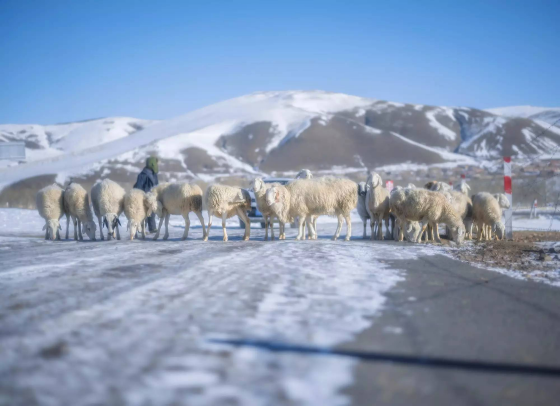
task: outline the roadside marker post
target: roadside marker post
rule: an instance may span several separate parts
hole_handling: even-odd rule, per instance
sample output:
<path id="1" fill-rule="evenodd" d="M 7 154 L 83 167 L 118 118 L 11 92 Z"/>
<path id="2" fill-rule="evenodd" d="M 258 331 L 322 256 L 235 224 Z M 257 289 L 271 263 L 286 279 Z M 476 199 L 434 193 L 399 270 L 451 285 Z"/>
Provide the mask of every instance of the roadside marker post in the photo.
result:
<path id="1" fill-rule="evenodd" d="M 505 226 L 506 236 L 505 236 L 507 240 L 513 240 L 513 226 L 512 222 L 513 212 L 512 187 L 511 161 L 511 157 L 504 157 L 504 192 L 508 199 L 510 204 L 510 207 L 504 211 L 505 219 Z"/>
<path id="2" fill-rule="evenodd" d="M 387 182 L 386 180 L 386 189 L 390 192 L 391 192 L 394 186 L 393 182 L 392 180 L 388 180 Z"/>

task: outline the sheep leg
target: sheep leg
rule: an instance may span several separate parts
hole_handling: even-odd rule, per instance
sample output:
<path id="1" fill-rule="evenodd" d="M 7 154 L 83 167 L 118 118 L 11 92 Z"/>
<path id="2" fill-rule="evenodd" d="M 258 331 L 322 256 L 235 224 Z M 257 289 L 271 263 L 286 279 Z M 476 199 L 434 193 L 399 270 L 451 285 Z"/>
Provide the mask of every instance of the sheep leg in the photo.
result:
<path id="1" fill-rule="evenodd" d="M 345 219 L 347 228 L 347 232 L 345 237 L 345 241 L 349 241 L 351 237 L 352 233 L 352 230 L 351 219 L 349 214 L 348 214 L 344 217 Z M 365 228 L 364 229 L 365 231 Z"/>
<path id="2" fill-rule="evenodd" d="M 204 240 L 202 241 L 207 241 L 209 237 L 209 235 L 211 228 L 212 224 L 213 212 L 210 210 L 208 210 L 208 216 L 209 218 L 207 228 L 206 237 L 202 239 Z"/>
<path id="3" fill-rule="evenodd" d="M 98 221 L 99 227 L 100 236 L 101 240 L 104 240 L 104 237 L 102 229 L 102 224 L 103 226 L 102 220 L 102 216 L 98 217 Z M 107 237 L 109 241 L 110 239 L 110 235 L 108 232 Z"/>
<path id="4" fill-rule="evenodd" d="M 82 223 L 80 219 L 77 220 L 78 228 L 78 234 L 80 241 L 83 241 L 82 227 Z"/>
<path id="5" fill-rule="evenodd" d="M 269 216 L 269 222 L 271 234 L 271 240 L 273 240 L 275 239 L 274 232 L 274 216 Z"/>
<path id="6" fill-rule="evenodd" d="M 116 227 L 117 240 L 121 240 L 119 228 L 118 224 Z"/>
<path id="7" fill-rule="evenodd" d="M 57 229 L 56 234 L 56 239 L 60 241 L 61 239 L 60 234 L 60 230 Z"/>
<path id="8" fill-rule="evenodd" d="M 190 224 L 189 213 L 185 214 L 187 215 L 183 215 L 185 222 L 185 230 L 183 235 L 182 240 L 186 240 L 188 237 L 189 230 L 190 228 Z"/>
<path id="9" fill-rule="evenodd" d="M 68 215 L 66 215 L 66 234 L 65 239 L 68 240 L 69 238 L 69 230 L 70 220 L 70 216 Z"/>
<path id="10" fill-rule="evenodd" d="M 370 239 L 373 240 L 375 239 L 375 224 L 376 222 L 375 215 L 372 214 L 370 217 L 370 224 L 371 234 Z"/>
<path id="11" fill-rule="evenodd" d="M 296 240 L 301 240 L 304 236 L 304 225 L 305 219 L 303 216 L 299 216 L 298 219 L 298 233 L 296 237 Z"/>
<path id="12" fill-rule="evenodd" d="M 265 225 L 265 235 L 264 240 L 267 241 L 268 239 L 268 232 L 269 220 L 269 216 L 263 216 L 263 218 Z"/>
<path id="13" fill-rule="evenodd" d="M 280 222 L 279 225 L 279 240 L 285 240 L 285 223 Z"/>
<path id="14" fill-rule="evenodd" d="M 145 227 L 146 229 L 146 222 L 145 220 L 141 222 L 141 231 L 142 239 L 145 240 L 146 238 Z"/>
<path id="15" fill-rule="evenodd" d="M 421 230 L 420 235 L 418 241 L 419 242 L 421 242 L 421 239 L 424 232 L 427 232 L 427 229 L 429 224 L 427 223 L 425 224 L 424 224 Z"/>
<path id="16" fill-rule="evenodd" d="M 246 225 L 245 229 L 245 233 L 243 238 L 244 242 L 250 239 L 250 220 L 247 215 L 246 211 L 242 210 L 241 208 L 237 208 L 237 211 L 238 215 L 243 221 Z"/>
<path id="17" fill-rule="evenodd" d="M 165 215 L 165 231 L 164 235 L 163 240 L 167 240 L 169 237 L 168 227 L 170 216 L 171 215 L 167 212 Z"/>
<path id="18" fill-rule="evenodd" d="M 77 220 L 76 218 L 72 216 L 71 219 L 73 225 L 74 233 L 74 240 L 78 241 L 77 226 Z"/>
<path id="19" fill-rule="evenodd" d="M 313 219 L 313 225 L 314 235 L 314 239 L 317 239 L 318 235 L 317 234 L 317 224 L 318 216 L 314 216 Z"/>
<path id="20" fill-rule="evenodd" d="M 432 226 L 435 231 L 435 240 L 437 243 L 441 243 L 442 242 L 440 237 L 439 234 L 438 227 L 438 223 L 433 223 Z"/>
<path id="21" fill-rule="evenodd" d="M 307 229 L 308 237 L 309 241 L 310 240 L 314 239 L 315 232 L 313 229 L 313 217 L 311 216 L 307 216 L 305 221 Z"/>
<path id="22" fill-rule="evenodd" d="M 227 233 L 226 228 L 227 212 L 224 211 L 222 215 L 222 221 L 223 237 L 223 241 L 226 242 L 228 241 L 228 237 Z M 245 223 L 245 229 L 249 226 L 247 225 L 249 224 Z"/>
<path id="23" fill-rule="evenodd" d="M 388 238 L 392 236 L 392 232 L 391 232 L 389 224 L 390 220 L 390 218 L 388 217 L 386 218 L 385 219 L 386 235 Z"/>
<path id="24" fill-rule="evenodd" d="M 477 237 L 477 241 L 482 241 L 482 240 L 484 236 L 484 227 L 483 223 L 479 222 L 477 222 L 477 230 L 478 228 Z"/>
<path id="25" fill-rule="evenodd" d="M 195 213 L 199 220 L 203 230 L 203 240 L 205 240 L 206 234 L 206 229 L 203 216 L 201 211 L 197 212 L 195 212 Z"/>
<path id="26" fill-rule="evenodd" d="M 333 237 L 332 238 L 333 241 L 336 241 L 338 238 L 339 237 L 342 226 L 343 220 L 342 215 L 338 214 L 340 215 L 337 215 L 337 222 L 338 220 L 337 228 Z"/>
<path id="27" fill-rule="evenodd" d="M 47 227 L 45 231 L 45 240 L 48 240 L 49 238 L 48 239 L 49 235 L 49 228 Z"/>
<path id="28" fill-rule="evenodd" d="M 163 210 L 162 213 L 162 217 L 159 218 L 159 222 L 157 230 L 153 238 L 153 240 L 157 240 L 159 238 L 160 232 L 162 226 L 166 215 L 165 210 Z"/>

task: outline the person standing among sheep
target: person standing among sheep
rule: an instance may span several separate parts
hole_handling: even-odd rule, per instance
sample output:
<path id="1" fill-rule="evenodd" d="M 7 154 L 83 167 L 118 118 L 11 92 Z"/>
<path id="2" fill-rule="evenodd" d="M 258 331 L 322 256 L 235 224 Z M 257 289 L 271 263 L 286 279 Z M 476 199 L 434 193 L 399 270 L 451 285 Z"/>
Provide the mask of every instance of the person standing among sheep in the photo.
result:
<path id="1" fill-rule="evenodd" d="M 154 187 L 159 184 L 158 177 L 158 158 L 150 156 L 146 160 L 146 164 L 144 169 L 140 173 L 137 178 L 137 180 L 133 187 L 133 188 L 142 190 L 147 193 Z M 147 218 L 148 230 L 149 233 L 155 233 L 157 230 L 155 219 L 155 213 L 153 213 Z"/>

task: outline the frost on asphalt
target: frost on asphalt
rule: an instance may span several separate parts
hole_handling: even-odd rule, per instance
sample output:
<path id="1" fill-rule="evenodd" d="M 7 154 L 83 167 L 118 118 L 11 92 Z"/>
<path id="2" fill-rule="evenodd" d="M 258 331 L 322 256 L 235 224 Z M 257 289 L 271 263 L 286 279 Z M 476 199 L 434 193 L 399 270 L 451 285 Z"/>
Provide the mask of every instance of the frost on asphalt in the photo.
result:
<path id="1" fill-rule="evenodd" d="M 182 220 L 179 216 L 171 225 L 171 241 L 54 242 L 41 240 L 42 221 L 34 211 L 2 209 L 0 215 L 0 392 L 0 403 L 23 404 L 130 404 L 173 403 L 198 405 L 229 404 L 296 404 L 335 405 L 348 403 L 341 390 L 352 383 L 354 360 L 338 357 L 269 352 L 256 349 L 213 344 L 208 341 L 215 338 L 272 340 L 299 344 L 333 346 L 349 341 L 373 323 L 385 300 L 384 293 L 405 277 L 399 270 L 389 268 L 384 261 L 413 258 L 426 253 L 426 248 L 390 246 L 373 250 L 370 241 L 333 242 L 328 239 L 336 226 L 329 222 L 319 225 L 320 240 L 312 242 L 281 241 L 263 242 L 261 229 L 252 229 L 252 241 L 241 242 L 241 231 L 230 222 L 230 243 L 221 242 L 221 228 L 213 227 L 210 242 L 200 242 L 201 228 L 194 222 L 189 241 L 180 241 Z"/>

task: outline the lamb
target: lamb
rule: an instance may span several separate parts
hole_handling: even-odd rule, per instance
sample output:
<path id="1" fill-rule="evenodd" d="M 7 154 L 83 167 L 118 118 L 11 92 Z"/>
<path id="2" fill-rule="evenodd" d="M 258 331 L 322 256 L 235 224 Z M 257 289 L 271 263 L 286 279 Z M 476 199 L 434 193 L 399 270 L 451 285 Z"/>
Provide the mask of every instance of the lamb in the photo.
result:
<path id="1" fill-rule="evenodd" d="M 94 212 L 98 220 L 100 236 L 101 240 L 104 240 L 103 230 L 102 229 L 104 224 L 107 228 L 107 239 L 116 238 L 120 241 L 120 236 L 119 225 L 121 225 L 119 218 L 124 210 L 124 200 L 125 190 L 117 183 L 109 179 L 96 182 L 91 190 L 91 199 Z"/>
<path id="2" fill-rule="evenodd" d="M 168 226 L 170 215 L 182 215 L 185 222 L 185 228 L 182 239 L 187 240 L 190 227 L 189 214 L 192 210 L 198 218 L 203 230 L 203 241 L 207 232 L 202 214 L 202 206 L 203 194 L 201 189 L 198 185 L 185 182 L 169 183 L 160 184 L 150 191 L 155 195 L 161 210 L 161 214 L 157 231 L 153 239 L 157 240 L 159 236 L 163 221 L 165 220 L 165 233 L 162 239 L 167 240 L 169 236 Z"/>
<path id="3" fill-rule="evenodd" d="M 366 197 L 369 187 L 366 182 L 360 182 L 358 185 L 358 197 L 357 210 L 360 217 L 363 223 L 363 239 L 367 239 L 367 220 L 371 218 L 367 209 Z M 370 222 L 371 224 L 371 219 Z"/>
<path id="4" fill-rule="evenodd" d="M 251 198 L 248 191 L 240 188 L 224 185 L 212 185 L 208 187 L 204 196 L 209 218 L 207 232 L 204 241 L 207 241 L 212 223 L 212 216 L 222 218 L 223 237 L 223 241 L 228 241 L 226 226 L 226 219 L 236 215 L 245 223 L 245 232 L 243 240 L 249 240 L 250 236 L 250 221 L 247 215 L 247 211 L 251 209 Z"/>
<path id="5" fill-rule="evenodd" d="M 258 209 L 261 213 L 263 217 L 265 224 L 265 235 L 264 239 L 268 241 L 268 230 L 269 224 L 271 231 L 271 239 L 274 240 L 274 214 L 266 202 L 266 191 L 271 187 L 281 185 L 278 183 L 272 183 L 266 184 L 261 178 L 257 178 L 252 181 L 251 187 L 254 193 Z M 285 239 L 284 230 L 285 223 L 280 223 L 280 234 L 279 239 Z"/>
<path id="6" fill-rule="evenodd" d="M 74 226 L 74 240 L 83 240 L 83 236 L 82 231 L 86 233 L 90 239 L 95 241 L 96 227 L 95 223 L 93 220 L 93 214 L 90 205 L 88 192 L 79 184 L 75 183 L 70 183 L 64 191 L 64 209 L 71 218 Z"/>
<path id="7" fill-rule="evenodd" d="M 275 186 L 270 188 L 266 195 L 267 203 L 281 222 L 289 222 L 294 218 L 298 217 L 298 234 L 295 240 L 301 240 L 304 236 L 304 222 L 307 221 L 312 238 L 316 238 L 316 230 L 312 227 L 311 216 L 327 215 L 336 215 L 338 219 L 338 226 L 332 239 L 336 240 L 339 236 L 344 218 L 347 225 L 346 242 L 351 238 L 351 228 L 350 211 L 356 207 L 358 198 L 356 183 L 347 179 L 330 177 L 316 179 L 298 179 L 285 186 Z"/>
<path id="8" fill-rule="evenodd" d="M 450 228 L 452 235 L 453 241 L 458 244 L 462 244 L 465 233 L 465 229 L 462 220 L 448 201 L 444 194 L 420 189 L 406 190 L 391 197 L 391 208 L 399 220 L 401 224 L 407 224 L 407 221 L 419 221 L 423 222 L 422 233 L 428 225 L 435 227 L 439 223 L 444 223 Z M 410 223 L 407 227 L 407 232 L 410 232 Z M 441 242 L 438 235 L 436 242 Z"/>
<path id="9" fill-rule="evenodd" d="M 57 185 L 53 184 L 38 191 L 36 198 L 36 203 L 38 211 L 41 217 L 45 219 L 45 224 L 43 228 L 45 232 L 45 240 L 51 239 L 52 240 L 60 240 L 60 230 L 62 229 L 60 225 L 60 219 L 65 213 L 63 199 L 64 190 Z"/>
<path id="10" fill-rule="evenodd" d="M 146 193 L 142 190 L 138 189 L 132 189 L 124 195 L 124 211 L 125 215 L 128 220 L 127 228 L 130 233 L 130 240 L 133 240 L 139 231 L 142 235 L 142 239 L 145 239 L 145 221 L 152 213 L 156 212 L 161 219 L 162 215 L 160 206 L 158 209 L 158 203 L 154 194 L 150 192 Z"/>
<path id="11" fill-rule="evenodd" d="M 493 231 L 499 240 L 503 239 L 505 234 L 505 227 L 501 220 L 502 220 L 502 211 L 498 200 L 488 192 L 482 192 L 473 196 L 473 221 L 478 225 L 478 241 L 485 239 L 490 239 Z M 490 229 L 486 230 L 485 225 Z"/>
<path id="12" fill-rule="evenodd" d="M 390 210 L 389 201 L 389 193 L 386 188 L 382 185 L 382 179 L 375 171 L 368 176 L 367 184 L 369 187 L 366 197 L 366 207 L 371 219 L 370 221 L 371 231 L 371 238 L 373 241 L 375 235 L 374 228 L 377 224 L 377 235 L 378 239 L 383 240 L 382 225 L 383 219 L 385 222 L 387 233 L 389 233 L 389 214 Z"/>

